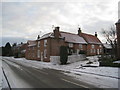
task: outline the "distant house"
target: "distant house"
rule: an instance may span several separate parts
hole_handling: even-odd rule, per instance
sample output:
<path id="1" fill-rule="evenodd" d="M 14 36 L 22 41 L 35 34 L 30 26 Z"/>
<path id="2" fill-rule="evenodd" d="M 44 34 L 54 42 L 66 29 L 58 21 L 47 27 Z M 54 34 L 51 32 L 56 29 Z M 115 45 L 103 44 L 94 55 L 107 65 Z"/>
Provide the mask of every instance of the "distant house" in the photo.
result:
<path id="1" fill-rule="evenodd" d="M 59 56 L 60 54 L 60 46 L 66 46 L 68 47 L 68 51 L 69 55 L 71 55 L 76 54 L 76 55 L 81 53 L 86 52 L 87 55 L 95 55 L 102 54 L 102 44 L 99 39 L 95 36 L 83 33 L 80 33 L 80 29 L 78 30 L 78 34 L 75 34 L 67 32 L 63 32 L 59 30 L 59 27 L 54 27 L 56 28 L 52 31 L 54 32 L 48 33 L 46 34 L 41 37 L 38 36 L 38 39 L 34 41 L 28 41 L 28 46 L 26 50 L 26 58 L 28 59 L 32 59 L 44 61 L 49 62 L 52 55 L 53 56 Z"/>
<path id="2" fill-rule="evenodd" d="M 37 41 L 35 40 L 29 40 L 27 43 L 26 51 L 25 54 L 25 58 L 28 59 L 32 59 L 35 60 L 33 59 L 37 60 L 38 59 L 37 56 Z"/>
<path id="3" fill-rule="evenodd" d="M 111 45 L 107 43 L 103 43 L 103 53 L 109 55 L 111 55 L 112 51 L 112 49 Z"/>
<path id="4" fill-rule="evenodd" d="M 12 50 L 15 57 L 25 57 L 26 47 L 27 49 L 27 44 L 26 43 L 22 43 L 20 44 L 19 44 L 15 46 L 12 47 Z"/>

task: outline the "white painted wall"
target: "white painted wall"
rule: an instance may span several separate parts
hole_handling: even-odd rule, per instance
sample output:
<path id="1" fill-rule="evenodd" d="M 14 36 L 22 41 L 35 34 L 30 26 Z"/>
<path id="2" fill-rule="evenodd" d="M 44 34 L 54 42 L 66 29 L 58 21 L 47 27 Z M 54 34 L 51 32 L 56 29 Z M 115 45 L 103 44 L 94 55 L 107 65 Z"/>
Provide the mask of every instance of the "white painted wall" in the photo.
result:
<path id="1" fill-rule="evenodd" d="M 73 63 L 77 61 L 84 60 L 86 57 L 86 55 L 79 54 L 81 55 L 74 55 L 68 56 L 68 60 L 67 63 Z M 60 64 L 60 56 L 50 56 L 50 62 L 54 64 Z"/>

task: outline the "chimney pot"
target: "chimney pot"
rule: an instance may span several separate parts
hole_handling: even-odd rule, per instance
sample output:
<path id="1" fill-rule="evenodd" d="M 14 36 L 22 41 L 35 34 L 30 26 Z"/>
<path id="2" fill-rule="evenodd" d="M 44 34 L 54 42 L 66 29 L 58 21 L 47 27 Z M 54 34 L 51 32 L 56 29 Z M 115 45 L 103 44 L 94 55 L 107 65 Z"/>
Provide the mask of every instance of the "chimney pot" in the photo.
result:
<path id="1" fill-rule="evenodd" d="M 55 26 L 55 30 L 53 30 L 55 38 L 59 38 L 60 34 L 59 31 L 60 27 L 57 26 L 56 28 Z"/>
<path id="2" fill-rule="evenodd" d="M 78 31 L 78 35 L 81 35 L 81 28 L 79 26 Z"/>
<path id="3" fill-rule="evenodd" d="M 40 36 L 38 35 L 37 39 L 40 39 Z"/>
<path id="4" fill-rule="evenodd" d="M 97 32 L 95 32 L 95 36 L 97 37 Z"/>
<path id="5" fill-rule="evenodd" d="M 54 27 L 56 28 L 54 29 L 59 31 L 60 27 L 56 26 L 58 27 Z"/>

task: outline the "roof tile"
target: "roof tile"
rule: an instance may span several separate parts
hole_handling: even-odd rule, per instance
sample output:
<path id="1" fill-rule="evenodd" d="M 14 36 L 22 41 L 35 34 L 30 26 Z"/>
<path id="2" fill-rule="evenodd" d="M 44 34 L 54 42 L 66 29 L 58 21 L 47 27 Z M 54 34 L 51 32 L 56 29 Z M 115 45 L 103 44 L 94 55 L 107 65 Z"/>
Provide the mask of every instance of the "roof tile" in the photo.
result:
<path id="1" fill-rule="evenodd" d="M 87 42 L 87 43 L 94 44 L 102 44 L 100 40 L 95 36 L 89 34 L 83 33 L 82 34 L 82 35 Z"/>
<path id="2" fill-rule="evenodd" d="M 76 34 L 69 33 L 65 32 L 60 32 L 62 38 L 66 37 L 65 38 L 66 43 L 67 42 L 76 43 L 87 44 L 87 43 L 83 38 Z"/>

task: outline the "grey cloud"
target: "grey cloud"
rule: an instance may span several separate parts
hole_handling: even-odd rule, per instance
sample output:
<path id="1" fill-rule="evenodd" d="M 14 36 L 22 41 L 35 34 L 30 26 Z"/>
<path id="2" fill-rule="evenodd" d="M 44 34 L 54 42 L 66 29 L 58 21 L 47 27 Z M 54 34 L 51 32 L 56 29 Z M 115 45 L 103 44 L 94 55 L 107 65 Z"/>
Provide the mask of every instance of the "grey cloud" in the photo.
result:
<path id="1" fill-rule="evenodd" d="M 0 46 L 6 46 L 4 45 L 8 42 L 10 42 L 11 45 L 14 43 L 20 44 L 22 42 L 26 43 L 27 39 L 26 38 L 18 37 L 20 38 L 16 37 L 0 37 L 2 38 L 2 42 L 0 42 Z"/>
<path id="2" fill-rule="evenodd" d="M 3 3 L 3 11 L 2 16 L 3 20 L 2 25 L 3 23 L 3 36 L 7 36 L 22 37 L 27 37 L 28 39 L 32 38 L 36 38 L 40 31 L 42 31 L 42 35 L 49 32 L 52 32 L 52 25 L 59 26 L 61 27 L 61 30 L 74 33 L 77 33 L 78 25 L 78 24 L 83 28 L 85 32 L 90 33 L 95 33 L 93 32 L 97 30 L 100 31 L 101 28 L 104 27 L 106 28 L 108 25 L 114 23 L 113 21 L 117 19 L 112 18 L 116 15 L 116 12 L 113 11 L 114 9 L 109 10 L 109 4 L 111 3 L 98 2 L 86 3 L 83 1 L 84 2 L 76 3 L 72 3 L 66 2 L 68 3 L 61 2 L 63 3 L 49 2 L 36 2 L 38 3 L 30 2 L 12 3 L 6 2 L 8 3 Z M 113 12 L 114 13 L 113 15 L 109 15 L 109 12 Z M 106 18 L 107 17 L 109 18 Z"/>

